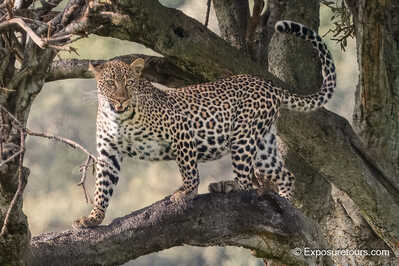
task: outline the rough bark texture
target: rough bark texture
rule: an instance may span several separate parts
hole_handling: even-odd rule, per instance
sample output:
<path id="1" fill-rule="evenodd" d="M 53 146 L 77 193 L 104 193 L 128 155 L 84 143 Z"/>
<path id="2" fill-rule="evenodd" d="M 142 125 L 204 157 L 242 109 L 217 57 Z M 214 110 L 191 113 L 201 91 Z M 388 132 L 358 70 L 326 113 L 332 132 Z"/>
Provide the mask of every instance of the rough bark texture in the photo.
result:
<path id="1" fill-rule="evenodd" d="M 0 103 L 25 126 L 28 117 L 31 105 L 35 97 L 40 91 L 44 83 L 44 75 L 54 55 L 53 51 L 47 50 L 42 50 L 35 45 L 32 41 L 28 41 L 26 45 L 25 56 L 25 65 L 20 69 L 14 69 L 15 57 L 6 47 L 3 34 L 3 38 L 0 44 L 2 50 L 1 57 L 2 57 L 0 75 L 2 83 L 2 88 L 0 88 Z M 30 254 L 30 233 L 27 218 L 22 211 L 23 197 L 18 197 L 9 218 L 5 233 L 0 239 L 0 265 L 25 265 L 26 261 Z M 15 159 L 0 167 L 0 227 L 3 227 L 5 217 L 18 187 L 18 171 L 19 161 L 17 156 Z M 21 148 L 20 137 L 20 132 L 11 119 L 2 111 L 0 117 L 0 122 L 2 149 L 1 160 L 6 159 Z M 22 174 L 23 188 L 26 184 L 29 173 L 29 169 L 23 168 Z M 42 60 L 38 61 L 39 56 Z"/>
<path id="2" fill-rule="evenodd" d="M 242 50 L 246 52 L 247 44 L 245 39 L 247 30 L 248 19 L 250 14 L 249 9 L 249 4 L 247 0 L 213 0 L 213 4 L 217 18 L 218 18 L 220 33 L 222 38 L 229 42 L 232 46 Z"/>
<path id="3" fill-rule="evenodd" d="M 331 186 L 326 180 L 342 188 L 339 184 L 342 181 L 332 181 L 321 172 L 323 167 L 314 165 L 308 161 L 297 157 L 307 153 L 316 151 L 310 149 L 298 150 L 298 146 L 305 146 L 314 140 L 308 138 L 307 144 L 302 142 L 306 140 L 291 139 L 292 135 L 286 129 L 299 129 L 293 120 L 301 120 L 301 114 L 295 115 L 296 119 L 289 118 L 284 115 L 291 115 L 287 112 L 281 116 L 279 124 L 280 133 L 290 148 L 286 161 L 290 170 L 297 175 L 297 188 L 295 196 L 298 205 L 305 214 L 318 222 L 325 237 L 331 247 L 336 250 L 345 248 L 350 249 L 357 249 L 361 247 L 368 250 L 377 249 L 390 249 L 387 245 L 376 236 L 361 214 L 359 209 L 346 193 L 340 190 L 335 186 Z M 269 47 L 269 70 L 274 74 L 290 84 L 295 88 L 294 93 L 305 94 L 314 93 L 321 85 L 321 76 L 318 58 L 314 51 L 307 45 L 290 36 L 284 35 L 274 35 Z M 280 11 L 279 19 L 287 19 L 298 21 L 315 29 L 319 28 L 318 23 L 319 1 L 300 1 L 283 4 L 278 1 Z M 397 260 L 389 257 L 351 256 L 333 256 L 334 264 L 341 265 L 355 264 L 360 265 L 393 265 Z M 313 136 L 312 130 L 316 129 L 311 126 L 306 128 L 308 133 L 303 132 L 303 136 Z M 333 160 L 339 156 L 325 150 L 326 156 Z M 333 137 L 326 141 L 334 145 L 338 139 Z M 342 121 L 341 128 L 349 128 L 346 122 Z M 319 115 L 317 124 L 323 124 Z M 348 132 L 347 136 L 354 136 L 353 132 Z M 322 147 L 326 145 L 319 142 L 318 147 Z M 298 145 L 297 141 L 303 144 Z M 290 151 L 294 148 L 295 152 Z"/>
<path id="4" fill-rule="evenodd" d="M 282 263 L 289 265 L 314 265 L 318 259 L 314 256 L 294 255 L 293 251 L 294 247 L 326 248 L 324 241 L 314 222 L 304 216 L 286 201 L 273 192 L 268 192 L 259 198 L 255 191 L 226 194 L 207 194 L 201 195 L 190 203 L 174 204 L 167 198 L 129 215 L 115 220 L 109 225 L 95 228 L 76 231 L 70 230 L 59 233 L 48 233 L 32 238 L 32 249 L 33 257 L 30 265 L 118 265 L 140 256 L 161 250 L 185 244 L 199 246 L 240 246 L 256 251 L 257 256 L 278 257 Z M 320 261 L 324 265 L 333 265 L 329 257 L 325 257 Z"/>
<path id="5" fill-rule="evenodd" d="M 199 82 L 198 77 L 187 71 L 178 67 L 169 60 L 165 58 L 138 54 L 119 56 L 109 60 L 121 60 L 130 64 L 134 59 L 141 58 L 145 59 L 146 63 L 145 69 L 143 71 L 143 77 L 153 82 L 159 83 L 169 87 L 179 87 L 197 82 Z M 58 80 L 78 78 L 94 78 L 93 73 L 88 69 L 89 62 L 95 65 L 104 63 L 107 60 L 96 60 L 74 59 L 66 59 L 62 60 L 57 60 L 52 63 L 50 70 L 47 74 L 46 78 L 46 82 Z"/>
<path id="6" fill-rule="evenodd" d="M 399 189 L 399 82 L 399 20 L 398 16 L 399 8 L 399 2 L 390 0 L 378 1 L 348 1 L 354 16 L 358 60 L 360 73 L 356 94 L 356 102 L 353 120 L 356 130 L 368 149 L 372 152 L 374 157 L 383 169 L 385 174 L 395 187 Z"/>

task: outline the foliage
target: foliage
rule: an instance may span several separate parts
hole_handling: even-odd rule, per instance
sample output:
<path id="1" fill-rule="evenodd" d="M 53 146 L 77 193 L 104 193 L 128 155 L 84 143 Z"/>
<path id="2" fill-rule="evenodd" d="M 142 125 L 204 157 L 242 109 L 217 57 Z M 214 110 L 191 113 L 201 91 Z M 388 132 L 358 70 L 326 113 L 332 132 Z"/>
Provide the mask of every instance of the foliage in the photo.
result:
<path id="1" fill-rule="evenodd" d="M 351 13 L 349 9 L 344 0 L 321 0 L 321 3 L 328 7 L 332 12 L 333 14 L 330 19 L 331 23 L 334 26 L 327 31 L 323 37 L 327 35 L 332 35 L 331 39 L 335 41 L 340 44 L 341 48 L 344 52 L 347 47 L 348 43 L 348 38 L 354 38 L 354 29 L 353 18 Z"/>

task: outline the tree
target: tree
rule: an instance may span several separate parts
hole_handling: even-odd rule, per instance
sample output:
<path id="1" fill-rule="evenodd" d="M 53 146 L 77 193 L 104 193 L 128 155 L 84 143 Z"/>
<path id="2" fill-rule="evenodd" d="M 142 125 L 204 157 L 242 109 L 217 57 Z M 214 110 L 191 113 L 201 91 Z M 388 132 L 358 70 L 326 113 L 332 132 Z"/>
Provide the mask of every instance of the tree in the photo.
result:
<path id="1" fill-rule="evenodd" d="M 42 8 L 33 8 L 33 1 L 0 1 L 1 92 L 0 103 L 3 108 L 0 117 L 2 162 L 0 168 L 0 219 L 2 226 L 0 237 L 0 265 L 45 265 L 49 260 L 54 265 L 64 265 L 72 262 L 77 265 L 120 264 L 142 255 L 185 243 L 203 246 L 215 244 L 241 246 L 254 250 L 254 255 L 281 263 L 306 265 L 319 262 L 316 256 L 297 256 L 291 252 L 296 247 L 325 248 L 340 249 L 347 240 L 353 248 L 390 249 L 396 257 L 399 253 L 399 194 L 395 185 L 393 160 L 387 157 L 384 149 L 376 148 L 367 136 L 382 143 L 395 143 L 389 147 L 391 155 L 398 153 L 394 136 L 399 133 L 394 123 L 389 125 L 385 135 L 361 134 L 361 140 L 345 119 L 324 109 L 308 114 L 283 112 L 278 125 L 281 137 L 288 148 L 286 159 L 288 166 L 297 177 L 296 205 L 301 207 L 300 211 L 270 191 L 259 197 L 254 191 L 224 196 L 206 194 L 189 205 L 171 205 L 167 199 L 115 221 L 111 225 L 77 232 L 72 231 L 44 234 L 31 239 L 26 216 L 22 213 L 23 191 L 30 170 L 22 166 L 24 152 L 25 135 L 34 133 L 25 128 L 31 107 L 45 82 L 60 79 L 92 77 L 88 70 L 88 59 L 54 59 L 60 50 L 74 51 L 67 45 L 74 40 L 72 34 L 84 36 L 90 33 L 141 43 L 165 57 L 151 57 L 151 66 L 145 73 L 146 78 L 168 86 L 177 86 L 211 80 L 236 73 L 252 73 L 272 81 L 276 85 L 306 94 L 320 87 L 320 72 L 310 47 L 289 36 L 273 34 L 273 24 L 280 19 L 291 19 L 318 28 L 319 1 L 285 1 L 269 0 L 265 12 L 261 13 L 265 1 L 254 1 L 253 11 L 250 15 L 248 2 L 239 0 L 213 0 L 221 32 L 221 38 L 208 30 L 205 26 L 174 9 L 164 7 L 156 0 L 118 1 L 99 3 L 92 1 L 70 0 L 62 11 L 52 11 L 61 1 L 41 1 Z M 364 0 L 357 3 L 348 2 L 354 17 L 359 52 L 374 40 L 363 32 L 374 32 L 361 22 L 371 14 L 376 18 L 384 11 L 383 6 L 369 7 Z M 387 20 L 388 43 L 397 48 L 394 9 L 398 7 L 390 3 L 392 12 L 384 14 Z M 350 258 L 358 263 L 371 263 L 370 257 L 333 257 L 336 263 L 347 263 Z M 382 85 L 378 87 L 383 91 L 395 87 L 395 73 L 392 69 Z M 362 67 L 360 73 L 361 77 L 369 77 L 381 68 Z M 336 237 L 336 230 L 352 229 L 354 234 L 341 239 Z M 395 257 L 380 257 L 376 263 L 394 263 Z M 366 93 L 364 98 L 381 104 L 382 100 Z M 381 125 L 366 123 L 369 127 L 365 132 L 373 132 Z M 358 227 L 369 232 L 366 239 L 361 239 Z M 331 258 L 323 256 L 321 264 L 332 265 Z M 216 213 L 203 207 L 209 203 L 215 204 Z M 126 55 L 120 59 L 129 61 L 141 55 Z M 247 214 L 237 217 L 232 210 L 238 209 Z M 143 242 L 151 232 L 155 235 L 143 247 Z M 158 238 L 160 230 L 169 234 L 167 238 Z M 220 217 L 216 226 L 210 226 L 215 217 Z M 359 59 L 367 58 L 368 54 L 360 53 Z M 138 236 L 132 240 L 129 236 L 132 232 Z M 380 53 L 382 59 L 390 54 Z M 372 154 L 366 148 L 373 148 Z M 383 64 L 385 59 L 376 63 Z"/>

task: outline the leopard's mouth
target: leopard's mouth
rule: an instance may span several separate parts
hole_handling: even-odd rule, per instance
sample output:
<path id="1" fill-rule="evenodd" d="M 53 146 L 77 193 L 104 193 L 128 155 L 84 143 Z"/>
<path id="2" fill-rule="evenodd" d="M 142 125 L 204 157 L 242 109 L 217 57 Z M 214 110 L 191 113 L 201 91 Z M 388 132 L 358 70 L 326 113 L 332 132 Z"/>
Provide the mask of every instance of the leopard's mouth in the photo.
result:
<path id="1" fill-rule="evenodd" d="M 128 110 L 130 106 L 130 102 L 131 101 L 127 100 L 123 102 L 116 101 L 112 101 L 110 105 L 112 110 L 117 113 L 122 113 Z"/>

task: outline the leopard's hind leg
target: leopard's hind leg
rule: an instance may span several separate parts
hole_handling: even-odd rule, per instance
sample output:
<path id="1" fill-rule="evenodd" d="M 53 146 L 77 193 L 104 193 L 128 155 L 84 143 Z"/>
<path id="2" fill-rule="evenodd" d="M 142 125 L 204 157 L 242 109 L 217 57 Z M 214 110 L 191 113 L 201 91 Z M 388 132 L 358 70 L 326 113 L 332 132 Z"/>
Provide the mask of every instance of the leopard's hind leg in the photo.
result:
<path id="1" fill-rule="evenodd" d="M 255 143 L 256 136 L 253 134 L 256 134 L 256 130 L 254 129 L 255 121 L 250 121 L 246 122 L 238 122 L 234 125 L 231 138 L 230 149 L 232 162 L 233 172 L 235 175 L 234 181 L 237 184 L 235 188 L 230 190 L 237 190 L 238 187 L 241 190 L 248 190 L 253 188 L 251 176 L 253 170 L 252 163 L 256 152 Z"/>
<path id="2" fill-rule="evenodd" d="M 276 129 L 273 125 L 269 131 L 264 133 L 258 137 L 256 144 L 256 148 L 257 150 L 253 165 L 254 167 L 254 175 L 258 179 L 265 179 L 273 184 L 278 187 L 278 192 L 281 196 L 291 200 L 293 194 L 295 177 L 289 170 L 285 168 L 283 159 L 279 153 L 277 145 L 276 133 Z M 260 180 L 259 184 L 263 181 Z"/>

